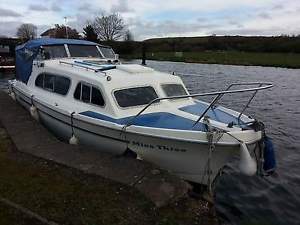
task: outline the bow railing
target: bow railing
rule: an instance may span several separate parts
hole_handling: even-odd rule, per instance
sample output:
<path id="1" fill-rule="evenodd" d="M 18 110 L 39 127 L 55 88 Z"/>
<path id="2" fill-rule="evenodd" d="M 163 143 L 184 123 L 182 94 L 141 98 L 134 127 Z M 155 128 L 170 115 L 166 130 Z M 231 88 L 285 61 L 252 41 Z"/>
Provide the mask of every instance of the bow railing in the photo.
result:
<path id="1" fill-rule="evenodd" d="M 129 120 L 127 124 L 123 126 L 123 130 L 132 125 L 137 117 L 138 117 L 152 105 L 160 101 L 166 100 L 170 100 L 187 98 L 191 98 L 207 96 L 216 96 L 210 103 L 199 117 L 195 122 L 193 125 L 193 128 L 202 119 L 209 110 L 210 109 L 214 107 L 224 95 L 229 94 L 247 92 L 254 92 L 240 113 L 238 117 L 238 121 L 240 121 L 240 119 L 243 113 L 249 105 L 257 93 L 259 91 L 271 88 L 273 87 L 273 83 L 263 82 L 248 82 L 246 83 L 235 83 L 231 84 L 223 91 L 210 92 L 194 94 L 177 96 L 165 97 L 157 98 L 151 101 L 141 110 L 132 118 Z M 244 86 L 246 85 L 250 86 L 257 85 L 258 87 L 247 88 L 234 90 L 229 90 L 234 86 Z"/>

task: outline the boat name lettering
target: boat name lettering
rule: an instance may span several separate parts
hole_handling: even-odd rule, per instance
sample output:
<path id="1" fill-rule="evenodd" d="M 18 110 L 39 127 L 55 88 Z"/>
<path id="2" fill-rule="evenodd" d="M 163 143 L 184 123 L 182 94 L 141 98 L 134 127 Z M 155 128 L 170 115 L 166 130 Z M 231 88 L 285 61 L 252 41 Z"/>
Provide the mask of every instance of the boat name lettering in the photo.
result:
<path id="1" fill-rule="evenodd" d="M 131 141 L 131 143 L 132 145 L 141 147 L 151 149 L 156 149 L 168 151 L 184 152 L 188 151 L 186 149 L 182 149 L 174 147 L 172 147 L 164 145 L 156 145 L 148 144 L 140 142 L 135 141 Z"/>

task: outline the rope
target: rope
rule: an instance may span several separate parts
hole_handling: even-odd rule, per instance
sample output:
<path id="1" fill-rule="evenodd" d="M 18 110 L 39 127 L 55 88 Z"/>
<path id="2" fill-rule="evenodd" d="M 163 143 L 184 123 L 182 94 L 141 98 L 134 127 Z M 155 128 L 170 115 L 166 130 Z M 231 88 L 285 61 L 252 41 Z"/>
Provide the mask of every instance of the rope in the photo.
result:
<path id="1" fill-rule="evenodd" d="M 33 97 L 34 99 L 34 95 L 31 95 L 31 99 L 30 97 L 31 101 L 31 105 L 34 106 L 36 106 L 34 104 Z"/>
<path id="2" fill-rule="evenodd" d="M 209 193 L 212 194 L 212 184 L 211 175 L 212 171 L 211 166 L 212 154 L 215 150 L 216 148 L 215 144 L 219 143 L 218 142 L 222 137 L 224 133 L 222 130 L 214 129 L 213 130 L 209 121 L 209 117 L 207 116 L 205 116 L 203 120 L 204 123 L 207 127 L 208 132 L 207 133 L 207 138 L 209 146 L 208 151 L 208 159 L 206 164 L 205 165 L 204 169 L 204 173 L 202 177 L 202 182 L 200 183 L 204 183 L 203 182 L 205 175 L 207 175 L 207 184 Z"/>
<path id="3" fill-rule="evenodd" d="M 71 136 L 75 135 L 74 134 L 73 120 L 73 117 L 75 113 L 75 112 L 74 110 L 71 114 L 71 125 L 72 135 Z"/>

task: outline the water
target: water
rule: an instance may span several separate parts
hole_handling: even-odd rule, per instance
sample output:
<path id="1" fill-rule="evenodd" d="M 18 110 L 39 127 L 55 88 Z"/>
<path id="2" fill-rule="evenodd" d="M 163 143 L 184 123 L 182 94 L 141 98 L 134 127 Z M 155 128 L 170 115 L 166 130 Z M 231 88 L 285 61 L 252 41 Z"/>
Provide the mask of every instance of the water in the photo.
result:
<path id="1" fill-rule="evenodd" d="M 264 81 L 273 83 L 275 87 L 257 94 L 249 109 L 247 109 L 247 113 L 264 122 L 266 126 L 267 134 L 272 138 L 276 149 L 277 163 L 277 175 L 263 178 L 259 177 L 248 177 L 240 174 L 234 163 L 231 164 L 225 175 L 220 178 L 216 186 L 216 194 L 215 198 L 217 214 L 231 224 L 253 224 L 257 225 L 280 224 L 300 224 L 300 131 L 300 80 L 300 70 L 296 70 L 280 68 L 254 67 L 222 65 L 190 64 L 169 62 L 147 61 L 148 66 L 160 71 L 169 72 L 174 72 L 181 77 L 191 93 L 215 91 L 224 89 L 229 83 L 241 82 Z M 226 96 L 221 103 L 228 107 L 239 111 L 243 103 L 247 101 L 248 94 Z M 0 73 L 0 88 L 5 88 L 7 85 L 7 76 L 1 78 Z M 208 97 L 204 100 L 210 100 Z"/>
<path id="2" fill-rule="evenodd" d="M 276 175 L 264 178 L 258 177 L 248 177 L 240 174 L 234 163 L 231 166 L 227 174 L 220 178 L 216 186 L 216 197 L 215 195 L 216 208 L 218 215 L 231 224 L 253 224 L 258 225 L 277 224 L 300 224 L 300 128 L 300 70 L 296 70 L 280 68 L 255 67 L 220 65 L 193 64 L 168 62 L 148 61 L 147 65 L 160 71 L 173 72 L 181 77 L 191 93 L 195 93 L 222 90 L 230 83 L 259 81 L 272 82 L 275 87 L 257 94 L 257 95 L 246 112 L 247 113 L 264 122 L 266 126 L 267 133 L 273 140 L 276 150 L 276 154 L 278 167 Z M 227 96 L 222 102 L 225 106 L 236 110 L 240 110 L 242 105 L 249 98 L 249 94 L 236 94 L 231 96 Z"/>

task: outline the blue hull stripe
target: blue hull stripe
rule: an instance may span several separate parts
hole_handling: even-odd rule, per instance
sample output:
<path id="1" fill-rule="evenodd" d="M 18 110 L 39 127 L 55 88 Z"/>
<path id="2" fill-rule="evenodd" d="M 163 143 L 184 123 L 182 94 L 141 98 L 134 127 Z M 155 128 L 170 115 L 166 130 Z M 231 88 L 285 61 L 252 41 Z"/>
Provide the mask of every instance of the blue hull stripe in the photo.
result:
<path id="1" fill-rule="evenodd" d="M 161 112 L 157 113 L 151 113 L 142 115 L 138 117 L 133 121 L 133 125 L 148 127 L 161 128 L 171 129 L 186 130 L 191 130 L 206 131 L 205 125 L 201 123 L 199 123 L 193 128 L 194 121 L 186 118 L 169 113 L 164 112 Z M 128 117 L 117 119 L 115 119 L 111 117 L 106 116 L 102 114 L 90 111 L 80 112 L 81 116 L 82 115 L 101 120 L 112 122 L 117 124 L 124 125 L 128 123 L 132 117 Z"/>

